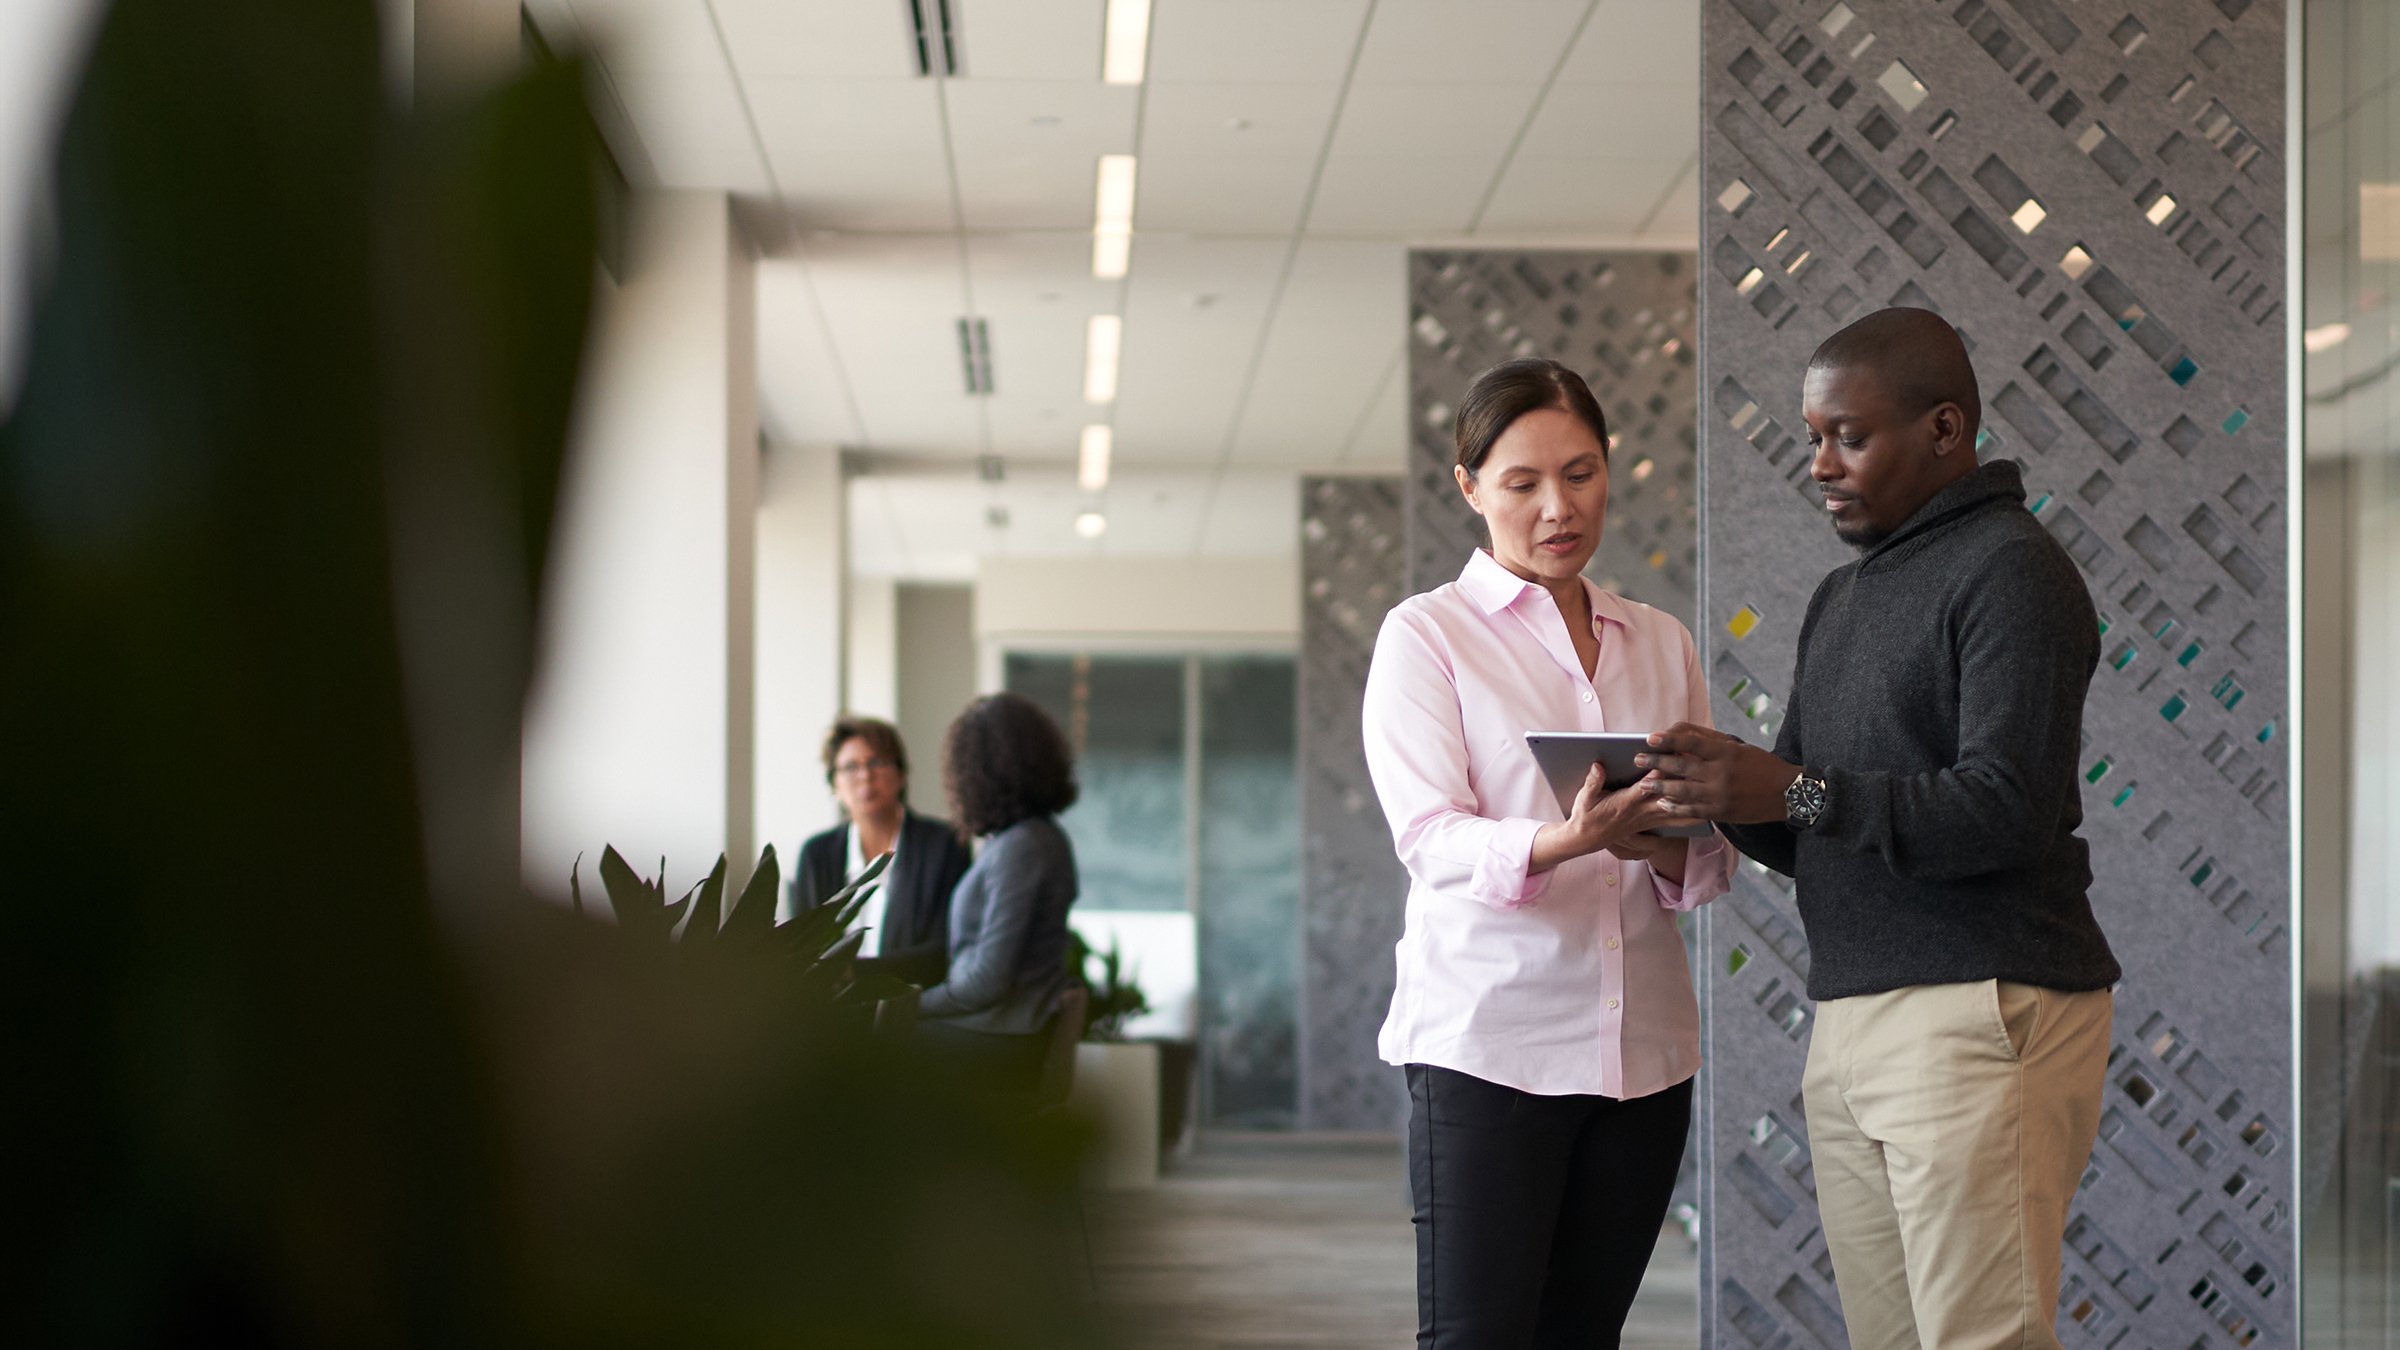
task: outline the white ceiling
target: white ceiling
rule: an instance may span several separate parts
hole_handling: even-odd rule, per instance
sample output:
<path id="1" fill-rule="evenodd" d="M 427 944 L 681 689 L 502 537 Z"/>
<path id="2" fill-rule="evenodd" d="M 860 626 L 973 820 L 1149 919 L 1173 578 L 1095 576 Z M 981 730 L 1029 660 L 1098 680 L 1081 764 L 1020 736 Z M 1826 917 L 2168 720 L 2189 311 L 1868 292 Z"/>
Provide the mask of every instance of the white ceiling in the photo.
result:
<path id="1" fill-rule="evenodd" d="M 1396 469 L 1404 459 L 1404 250 L 1423 243 L 1692 245 L 1697 230 L 1698 16 L 1687 0 L 1154 0 L 1146 83 L 1108 87 L 1099 79 L 1105 0 L 950 0 L 962 72 L 951 80 L 916 76 L 906 0 L 530 0 L 529 9 L 554 44 L 599 47 L 605 81 L 625 115 L 616 151 L 636 184 L 731 190 L 769 223 L 759 275 L 761 419 L 771 440 L 946 460 L 1002 455 L 1016 480 L 1043 464 L 1070 466 L 1085 422 L 1113 421 L 1119 478 L 1094 504 L 1110 511 L 1109 552 L 1137 533 L 1189 550 L 1248 549 L 1251 480 L 1307 470 Z M 1121 282 L 1092 279 L 1090 234 L 1096 160 L 1108 152 L 1139 156 L 1131 273 Z M 1097 409 L 1081 400 L 1085 319 L 1122 313 L 1125 337 L 1118 399 Z M 987 321 L 995 392 L 979 398 L 964 391 L 955 320 L 969 313 Z M 946 494 L 981 527 L 984 484 L 962 479 Z M 1051 527 L 1031 503 L 1012 514 L 1011 535 Z"/>

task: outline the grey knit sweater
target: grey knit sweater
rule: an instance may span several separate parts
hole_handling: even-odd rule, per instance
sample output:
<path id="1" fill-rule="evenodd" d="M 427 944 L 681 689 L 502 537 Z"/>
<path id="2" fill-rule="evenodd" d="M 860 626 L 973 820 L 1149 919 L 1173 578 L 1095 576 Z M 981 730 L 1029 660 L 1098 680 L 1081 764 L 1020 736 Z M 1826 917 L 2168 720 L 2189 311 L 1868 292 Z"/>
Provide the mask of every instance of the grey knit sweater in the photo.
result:
<path id="1" fill-rule="evenodd" d="M 1819 1000 L 1911 986 L 1997 978 L 2071 991 L 2107 988 L 2121 973 L 2088 903 L 2089 869 L 2077 776 L 2082 706 L 2100 652 L 2095 611 L 2075 564 L 2026 509 L 2018 465 L 1996 460 L 1941 490 L 1890 538 L 1827 576 L 1810 601 L 1776 753 L 1828 782 L 1828 806 L 1814 827 L 1796 832 L 1783 823 L 1724 827 L 1742 852 L 1793 878 L 1811 952 L 1807 993 Z"/>

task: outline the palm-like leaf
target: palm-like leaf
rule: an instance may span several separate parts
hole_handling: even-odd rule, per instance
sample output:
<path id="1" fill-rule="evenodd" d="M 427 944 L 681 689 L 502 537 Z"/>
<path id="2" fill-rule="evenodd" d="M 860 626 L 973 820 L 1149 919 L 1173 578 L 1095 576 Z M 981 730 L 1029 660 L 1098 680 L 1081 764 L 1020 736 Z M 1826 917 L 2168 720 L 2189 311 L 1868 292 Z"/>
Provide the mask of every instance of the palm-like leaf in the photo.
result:
<path id="1" fill-rule="evenodd" d="M 779 863 L 774 847 L 770 842 L 764 849 L 756 867 L 736 901 L 724 926 L 724 936 L 730 940 L 754 942 L 773 930 L 775 910 L 781 882 Z"/>
<path id="2" fill-rule="evenodd" d="M 727 859 L 721 854 L 711 871 L 698 887 L 693 901 L 690 919 L 685 925 L 680 941 L 683 947 L 695 949 L 712 945 L 719 937 Z"/>

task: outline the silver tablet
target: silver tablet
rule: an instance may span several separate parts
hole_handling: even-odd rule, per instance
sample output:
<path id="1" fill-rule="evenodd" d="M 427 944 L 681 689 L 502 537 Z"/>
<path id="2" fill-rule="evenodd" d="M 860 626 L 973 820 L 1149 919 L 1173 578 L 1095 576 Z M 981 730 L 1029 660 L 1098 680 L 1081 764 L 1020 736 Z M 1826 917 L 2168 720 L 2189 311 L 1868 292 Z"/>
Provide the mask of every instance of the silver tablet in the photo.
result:
<path id="1" fill-rule="evenodd" d="M 1558 803 L 1562 817 L 1571 814 L 1575 798 L 1595 762 L 1603 766 L 1605 787 L 1616 790 L 1639 781 L 1647 772 L 1635 767 L 1634 757 L 1650 748 L 1645 733 L 1527 732 L 1526 741 Z M 1704 838 L 1713 832 L 1713 825 L 1697 822 L 1660 829 L 1657 833 L 1673 837 Z"/>

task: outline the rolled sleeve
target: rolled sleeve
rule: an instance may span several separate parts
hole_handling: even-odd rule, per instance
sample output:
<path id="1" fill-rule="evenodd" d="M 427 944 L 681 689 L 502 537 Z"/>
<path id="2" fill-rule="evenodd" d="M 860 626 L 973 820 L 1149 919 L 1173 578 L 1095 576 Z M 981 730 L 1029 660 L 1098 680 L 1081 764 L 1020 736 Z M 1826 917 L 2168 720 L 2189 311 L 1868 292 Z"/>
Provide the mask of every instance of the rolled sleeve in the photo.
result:
<path id="1" fill-rule="evenodd" d="M 1413 878 L 1434 892 L 1463 897 L 1496 909 L 1521 909 L 1537 904 L 1550 885 L 1549 873 L 1528 874 L 1532 844 L 1543 822 L 1524 817 L 1495 819 L 1483 816 L 1470 782 L 1458 695 L 1442 651 L 1400 610 L 1386 618 L 1370 668 L 1362 706 L 1362 737 L 1369 774 L 1393 835 L 1399 860 Z"/>
<path id="2" fill-rule="evenodd" d="M 1652 872 L 1653 887 L 1661 906 L 1669 911 L 1688 912 L 1722 894 L 1729 888 L 1733 853 L 1723 838 L 1712 833 L 1707 839 L 1693 839 L 1688 852 L 1683 878 L 1679 881 Z"/>
<path id="3" fill-rule="evenodd" d="M 1530 873 L 1530 857 L 1534 840 L 1543 823 L 1529 818 L 1511 818 L 1489 823 L 1492 827 L 1471 881 L 1474 899 L 1498 909 L 1520 909 L 1536 905 L 1549 886 L 1552 873 Z"/>

